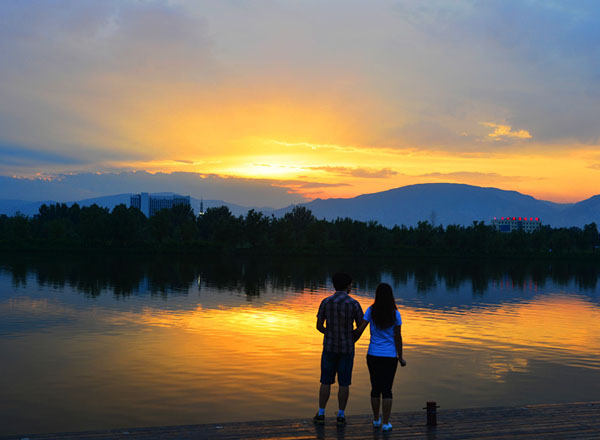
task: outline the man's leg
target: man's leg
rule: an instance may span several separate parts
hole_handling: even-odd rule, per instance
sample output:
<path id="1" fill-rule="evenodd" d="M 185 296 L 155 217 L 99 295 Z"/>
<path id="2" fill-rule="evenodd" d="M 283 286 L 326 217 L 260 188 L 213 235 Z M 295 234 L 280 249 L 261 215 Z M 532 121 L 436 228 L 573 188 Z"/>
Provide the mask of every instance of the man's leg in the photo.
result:
<path id="1" fill-rule="evenodd" d="M 330 391 L 331 385 L 327 384 L 322 384 L 320 385 L 319 396 L 319 408 L 325 408 L 327 403 L 330 396 Z"/>
<path id="2" fill-rule="evenodd" d="M 338 383 L 339 387 L 338 394 L 338 399 L 339 407 L 337 425 L 345 424 L 345 409 L 348 401 L 349 393 L 349 387 L 351 383 L 354 353 L 350 353 L 348 354 L 340 354 L 338 358 L 337 368 L 338 370 Z"/>
<path id="3" fill-rule="evenodd" d="M 349 395 L 349 386 L 343 386 L 339 385 L 338 397 L 339 409 L 343 411 L 345 411 Z"/>
<path id="4" fill-rule="evenodd" d="M 325 408 L 329 398 L 331 385 L 335 380 L 335 361 L 336 357 L 335 355 L 324 350 L 321 359 L 321 376 L 320 381 L 321 383 L 319 391 L 319 409 L 317 414 L 314 419 L 315 423 L 321 424 L 324 423 Z"/>

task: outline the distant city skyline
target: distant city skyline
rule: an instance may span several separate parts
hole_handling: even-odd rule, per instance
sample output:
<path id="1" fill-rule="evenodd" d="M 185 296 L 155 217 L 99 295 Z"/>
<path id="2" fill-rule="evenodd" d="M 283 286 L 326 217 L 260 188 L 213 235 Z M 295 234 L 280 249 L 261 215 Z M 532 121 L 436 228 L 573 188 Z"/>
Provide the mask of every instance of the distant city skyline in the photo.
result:
<path id="1" fill-rule="evenodd" d="M 584 1 L 513 0 L 476 2 L 466 0 L 390 1 L 199 1 L 60 0 L 56 2 L 2 2 L 0 8 L 0 182 L 5 185 L 0 198 L 17 198 L 33 190 L 63 195 L 66 201 L 96 196 L 99 187 L 109 194 L 135 179 L 140 184 L 129 192 L 143 191 L 142 181 L 170 191 L 252 205 L 281 206 L 317 198 L 350 197 L 418 183 L 451 182 L 512 190 L 555 202 L 576 202 L 600 193 L 600 125 L 598 119 L 600 80 L 600 4 Z"/>

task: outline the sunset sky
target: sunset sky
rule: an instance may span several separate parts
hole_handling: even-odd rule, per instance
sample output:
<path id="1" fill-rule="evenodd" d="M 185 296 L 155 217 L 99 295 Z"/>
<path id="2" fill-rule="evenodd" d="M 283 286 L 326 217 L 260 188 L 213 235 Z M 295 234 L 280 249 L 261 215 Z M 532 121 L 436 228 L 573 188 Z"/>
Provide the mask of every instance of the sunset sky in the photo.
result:
<path id="1" fill-rule="evenodd" d="M 188 192 L 194 196 L 215 197 L 203 182 L 241 190 L 250 186 L 265 197 L 247 197 L 247 204 L 272 202 L 276 205 L 317 197 L 350 197 L 416 183 L 455 182 L 513 190 L 556 202 L 575 202 L 600 193 L 600 5 L 597 1 L 507 0 L 471 1 L 457 0 L 405 1 L 241 0 L 195 1 L 56 0 L 0 2 L 0 176 L 61 181 L 72 175 L 104 175 L 107 182 L 139 170 L 158 174 L 164 179 L 185 177 L 197 183 Z"/>

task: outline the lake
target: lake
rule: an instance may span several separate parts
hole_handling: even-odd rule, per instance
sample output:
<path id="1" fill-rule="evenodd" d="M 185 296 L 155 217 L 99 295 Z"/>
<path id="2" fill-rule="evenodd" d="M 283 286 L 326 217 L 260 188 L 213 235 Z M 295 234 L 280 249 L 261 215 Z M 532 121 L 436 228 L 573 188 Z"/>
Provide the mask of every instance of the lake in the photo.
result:
<path id="1" fill-rule="evenodd" d="M 600 338 L 599 269 L 597 263 L 514 260 L 495 261 L 261 257 L 254 258 L 117 255 L 70 256 L 48 254 L 35 256 L 0 255 L 0 435 L 285 418 L 311 418 L 316 412 L 322 335 L 315 328 L 318 303 L 332 292 L 330 277 L 336 271 L 345 270 L 355 278 L 353 294 L 365 310 L 372 302 L 375 288 L 380 281 L 391 283 L 403 319 L 404 355 L 408 365 L 396 374 L 393 411 L 419 411 L 429 399 L 446 408 L 489 406 L 515 406 L 527 404 L 597 400 L 600 393 Z M 365 359 L 369 336 L 368 328 L 358 343 L 347 415 L 369 413 L 369 382 Z M 337 408 L 334 389 L 326 414 L 331 417 Z"/>

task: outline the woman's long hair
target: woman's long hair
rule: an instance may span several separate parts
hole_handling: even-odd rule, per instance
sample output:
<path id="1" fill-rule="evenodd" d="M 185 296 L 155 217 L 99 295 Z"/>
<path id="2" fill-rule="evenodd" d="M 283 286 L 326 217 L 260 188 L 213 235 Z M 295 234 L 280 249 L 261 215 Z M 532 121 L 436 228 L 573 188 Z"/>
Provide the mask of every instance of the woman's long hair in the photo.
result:
<path id="1" fill-rule="evenodd" d="M 396 314 L 397 308 L 391 286 L 386 283 L 380 283 L 377 287 L 375 294 L 375 300 L 371 307 L 371 316 L 374 324 L 380 329 L 384 329 L 394 325 L 396 318 Z"/>

